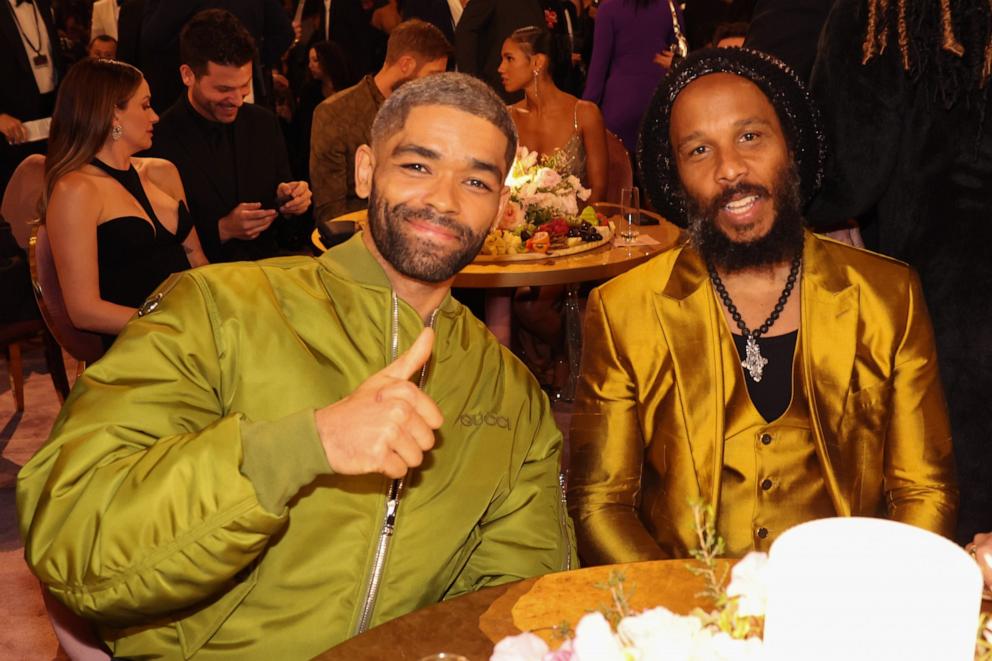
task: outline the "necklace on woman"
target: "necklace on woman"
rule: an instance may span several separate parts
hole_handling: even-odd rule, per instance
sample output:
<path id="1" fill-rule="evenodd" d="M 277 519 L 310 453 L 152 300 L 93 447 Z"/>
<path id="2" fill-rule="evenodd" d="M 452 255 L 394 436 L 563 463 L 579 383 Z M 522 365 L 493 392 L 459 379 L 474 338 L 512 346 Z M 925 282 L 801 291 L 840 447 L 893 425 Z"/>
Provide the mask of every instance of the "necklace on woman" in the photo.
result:
<path id="1" fill-rule="evenodd" d="M 747 371 L 753 381 L 757 383 L 761 381 L 764 367 L 768 364 L 768 360 L 761 355 L 757 339 L 769 330 L 777 320 L 782 312 L 797 280 L 802 261 L 801 254 L 797 254 L 792 260 L 790 269 L 785 286 L 770 316 L 754 331 L 749 330 L 744 322 L 740 313 L 732 301 L 726 288 L 713 265 L 707 262 L 707 269 L 711 280 L 724 306 L 746 339 L 745 358 L 740 365 Z"/>

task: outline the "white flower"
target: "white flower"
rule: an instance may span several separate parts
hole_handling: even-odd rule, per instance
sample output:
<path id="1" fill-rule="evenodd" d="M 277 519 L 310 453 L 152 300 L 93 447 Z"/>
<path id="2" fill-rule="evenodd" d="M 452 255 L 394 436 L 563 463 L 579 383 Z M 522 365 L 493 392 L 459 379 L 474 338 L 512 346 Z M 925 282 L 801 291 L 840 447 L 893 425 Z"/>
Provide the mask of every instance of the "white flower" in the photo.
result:
<path id="1" fill-rule="evenodd" d="M 527 169 L 533 168 L 537 163 L 539 154 L 535 151 L 530 151 L 524 146 L 519 146 L 517 152 L 516 159 L 522 168 Z"/>
<path id="2" fill-rule="evenodd" d="M 624 618 L 618 625 L 618 630 L 622 636 L 641 652 L 641 658 L 647 661 L 655 659 L 670 661 L 686 661 L 691 658 L 692 651 L 696 645 L 696 639 L 705 633 L 698 618 L 678 615 L 663 607 L 657 607 L 637 615 Z"/>
<path id="3" fill-rule="evenodd" d="M 623 647 L 612 632 L 610 625 L 601 613 L 595 612 L 586 615 L 580 620 L 576 628 L 576 634 L 573 641 L 573 658 L 577 661 L 626 661 L 626 657 Z"/>
<path id="4" fill-rule="evenodd" d="M 697 638 L 697 645 L 693 652 L 692 661 L 762 661 L 764 647 L 762 642 L 759 638 L 735 639 L 723 631 L 714 635 Z"/>
<path id="5" fill-rule="evenodd" d="M 588 200 L 591 195 L 591 189 L 586 188 L 579 186 L 577 194 L 578 199 L 584 202 Z"/>
<path id="6" fill-rule="evenodd" d="M 504 638 L 496 645 L 489 661 L 542 661 L 545 655 L 549 653 L 549 647 L 540 637 L 531 633 L 524 633 Z"/>
<path id="7" fill-rule="evenodd" d="M 727 589 L 727 596 L 732 597 L 738 597 L 737 612 L 741 617 L 754 616 L 763 616 L 766 610 L 767 596 L 767 565 L 768 557 L 766 553 L 751 552 L 738 562 L 732 569 L 730 583 Z"/>

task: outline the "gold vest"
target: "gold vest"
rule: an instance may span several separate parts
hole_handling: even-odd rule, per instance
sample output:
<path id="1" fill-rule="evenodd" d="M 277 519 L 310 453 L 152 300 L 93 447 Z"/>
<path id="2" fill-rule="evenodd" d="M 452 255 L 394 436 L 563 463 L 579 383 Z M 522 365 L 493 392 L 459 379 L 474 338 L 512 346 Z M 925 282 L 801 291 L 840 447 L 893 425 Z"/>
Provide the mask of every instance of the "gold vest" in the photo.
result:
<path id="1" fill-rule="evenodd" d="M 792 398 L 786 411 L 775 421 L 766 421 L 751 401 L 738 355 L 729 335 L 725 331 L 721 335 L 723 356 L 725 416 L 726 423 L 721 487 L 717 517 L 717 530 L 726 543 L 726 556 L 740 557 L 751 551 L 767 551 L 776 537 L 789 528 L 805 521 L 837 515 L 824 482 L 810 429 L 808 404 L 803 385 L 803 365 L 798 351 L 794 351 L 792 377 Z"/>

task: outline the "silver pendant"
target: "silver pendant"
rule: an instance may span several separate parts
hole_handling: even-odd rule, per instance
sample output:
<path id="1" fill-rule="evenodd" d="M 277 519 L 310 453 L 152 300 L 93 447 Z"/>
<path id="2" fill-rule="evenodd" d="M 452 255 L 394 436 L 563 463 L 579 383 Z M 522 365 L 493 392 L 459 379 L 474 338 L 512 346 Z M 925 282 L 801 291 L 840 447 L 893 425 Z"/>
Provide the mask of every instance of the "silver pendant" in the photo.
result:
<path id="1" fill-rule="evenodd" d="M 762 378 L 764 366 L 768 365 L 768 360 L 761 355 L 759 346 L 755 338 L 752 334 L 748 334 L 746 342 L 746 355 L 745 360 L 741 362 L 741 366 L 746 369 L 754 382 L 760 382 Z"/>

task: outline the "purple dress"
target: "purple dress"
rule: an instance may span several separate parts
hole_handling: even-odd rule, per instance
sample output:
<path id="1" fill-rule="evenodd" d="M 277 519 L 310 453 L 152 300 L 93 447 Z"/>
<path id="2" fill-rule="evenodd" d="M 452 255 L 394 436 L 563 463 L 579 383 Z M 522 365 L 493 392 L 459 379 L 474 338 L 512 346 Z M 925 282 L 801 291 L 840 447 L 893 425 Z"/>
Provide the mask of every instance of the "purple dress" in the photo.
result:
<path id="1" fill-rule="evenodd" d="M 583 98 L 599 105 L 603 114 L 606 128 L 617 135 L 632 154 L 636 151 L 636 142 L 642 116 L 666 71 L 652 60 L 656 54 L 670 47 L 674 40 L 670 8 L 667 0 L 657 0 L 647 7 L 635 8 L 635 0 L 603 0 L 596 15 L 593 49 Z"/>

